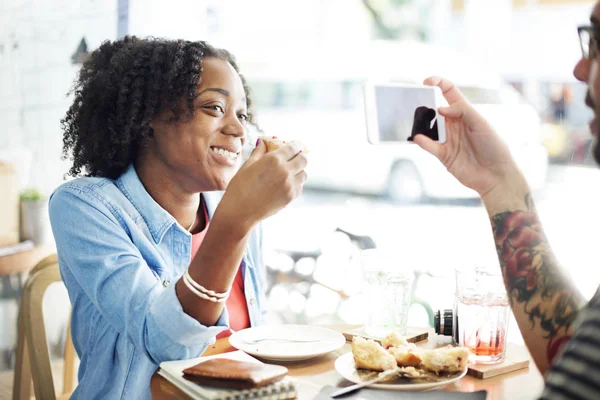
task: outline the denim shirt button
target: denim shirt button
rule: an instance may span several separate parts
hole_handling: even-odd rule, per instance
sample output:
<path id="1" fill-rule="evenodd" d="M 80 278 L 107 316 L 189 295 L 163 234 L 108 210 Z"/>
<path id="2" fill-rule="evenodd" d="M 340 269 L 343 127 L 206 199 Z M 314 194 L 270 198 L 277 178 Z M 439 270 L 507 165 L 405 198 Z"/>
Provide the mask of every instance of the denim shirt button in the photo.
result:
<path id="1" fill-rule="evenodd" d="M 252 306 L 254 306 L 255 300 L 256 299 L 252 298 L 249 300 L 249 304 Z"/>
<path id="2" fill-rule="evenodd" d="M 164 288 L 165 287 L 169 287 L 167 286 L 171 283 L 170 282 L 169 280 L 164 280 L 163 283 Z"/>

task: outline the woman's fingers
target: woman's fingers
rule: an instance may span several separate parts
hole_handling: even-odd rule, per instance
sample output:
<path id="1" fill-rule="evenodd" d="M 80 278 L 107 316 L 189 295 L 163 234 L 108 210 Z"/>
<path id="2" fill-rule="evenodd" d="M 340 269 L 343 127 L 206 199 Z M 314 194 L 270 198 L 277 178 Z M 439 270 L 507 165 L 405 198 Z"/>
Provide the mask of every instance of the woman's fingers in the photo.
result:
<path id="1" fill-rule="evenodd" d="M 266 144 L 263 140 L 259 139 L 258 139 L 256 143 L 256 146 L 248 159 L 245 164 L 247 165 L 251 165 L 252 164 L 264 156 L 267 152 L 267 148 Z"/>
<path id="2" fill-rule="evenodd" d="M 296 157 L 298 153 L 302 152 L 303 146 L 301 143 L 296 141 L 291 142 L 287 143 L 278 149 L 273 151 L 272 154 L 276 154 L 278 158 L 281 157 L 282 161 L 288 161 Z"/>
<path id="3" fill-rule="evenodd" d="M 300 152 L 296 154 L 296 155 L 290 162 L 290 167 L 291 171 L 294 175 L 305 169 L 307 165 L 308 161 L 308 160 L 304 152 L 300 151 Z"/>
<path id="4" fill-rule="evenodd" d="M 307 179 L 307 174 L 305 170 L 301 170 L 297 175 L 296 173 L 295 179 L 298 185 L 299 184 L 301 188 L 302 187 Z"/>

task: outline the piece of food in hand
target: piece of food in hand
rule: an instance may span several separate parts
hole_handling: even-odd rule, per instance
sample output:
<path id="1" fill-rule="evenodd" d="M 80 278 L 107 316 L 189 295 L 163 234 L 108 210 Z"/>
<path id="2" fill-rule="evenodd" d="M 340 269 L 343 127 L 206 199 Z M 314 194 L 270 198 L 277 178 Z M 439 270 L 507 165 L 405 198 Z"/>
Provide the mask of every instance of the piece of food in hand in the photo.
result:
<path id="1" fill-rule="evenodd" d="M 397 364 L 395 358 L 378 343 L 373 340 L 363 338 L 355 335 L 352 342 L 352 351 L 354 358 L 356 368 L 360 368 L 378 371 L 382 371 L 397 368 Z"/>
<path id="2" fill-rule="evenodd" d="M 275 137 L 263 136 L 261 136 L 260 139 L 265 142 L 268 152 L 270 152 L 276 150 L 281 147 L 286 143 L 284 140 L 279 139 Z"/>
<path id="3" fill-rule="evenodd" d="M 417 366 L 421 364 L 422 360 L 420 356 L 420 350 L 413 344 L 409 344 L 396 347 L 390 347 L 386 350 L 394 357 L 396 361 L 398 366 L 403 367 L 412 367 Z"/>
<path id="4" fill-rule="evenodd" d="M 408 345 L 409 343 L 404 337 L 400 335 L 395 332 L 393 332 L 389 334 L 389 335 L 382 339 L 381 343 L 383 347 L 387 349 L 391 347 L 397 347 L 399 346 Z"/>
<path id="5" fill-rule="evenodd" d="M 286 141 L 276 138 L 278 137 L 270 136 L 261 136 L 260 139 L 264 141 L 267 147 L 267 151 L 270 152 L 276 150 L 286 144 Z M 303 152 L 308 152 L 308 151 L 307 147 L 303 144 L 300 143 Z"/>
<path id="6" fill-rule="evenodd" d="M 438 373 L 443 372 L 458 372 L 463 371 L 467 367 L 470 351 L 465 347 L 453 347 L 449 346 L 435 349 L 422 350 L 420 354 L 422 361 L 422 366 L 427 370 Z"/>

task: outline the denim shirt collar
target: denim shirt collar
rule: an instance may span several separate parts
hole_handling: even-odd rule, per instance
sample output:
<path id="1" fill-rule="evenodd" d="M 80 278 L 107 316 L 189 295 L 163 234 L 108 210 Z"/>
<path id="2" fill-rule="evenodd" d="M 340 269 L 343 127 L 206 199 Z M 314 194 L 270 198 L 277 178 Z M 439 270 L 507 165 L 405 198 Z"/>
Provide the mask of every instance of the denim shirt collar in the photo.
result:
<path id="1" fill-rule="evenodd" d="M 153 239 L 156 244 L 159 244 L 167 231 L 175 224 L 183 231 L 189 235 L 189 233 L 177 225 L 176 219 L 159 205 L 150 195 L 146 190 L 139 177 L 133 164 L 130 164 L 126 172 L 117 179 L 117 184 L 125 195 L 138 211 L 148 227 Z M 210 192 L 202 194 L 206 205 L 209 218 L 212 219 L 215 210 L 223 194 L 223 192 Z"/>

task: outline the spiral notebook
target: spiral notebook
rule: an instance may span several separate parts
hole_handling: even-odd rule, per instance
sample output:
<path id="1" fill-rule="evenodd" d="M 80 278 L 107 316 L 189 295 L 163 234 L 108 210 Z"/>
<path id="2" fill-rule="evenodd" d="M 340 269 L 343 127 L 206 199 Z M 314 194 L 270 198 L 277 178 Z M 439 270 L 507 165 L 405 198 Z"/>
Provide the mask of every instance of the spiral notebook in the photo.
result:
<path id="1" fill-rule="evenodd" d="M 295 387 L 292 379 L 288 376 L 277 382 L 258 388 L 241 390 L 217 388 L 197 384 L 188 380 L 183 377 L 183 370 L 205 360 L 217 358 L 223 358 L 244 361 L 261 363 L 262 362 L 241 351 L 236 351 L 228 353 L 186 360 L 170 361 L 161 363 L 158 373 L 177 387 L 193 399 L 208 400 L 251 399 L 269 399 L 278 400 L 293 399 L 297 396 Z"/>

